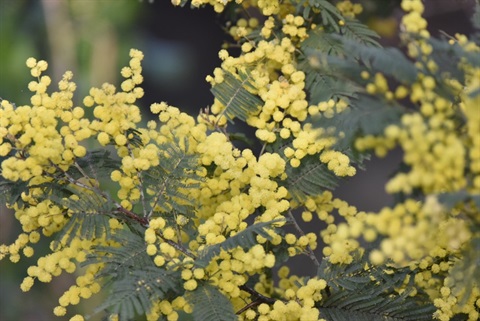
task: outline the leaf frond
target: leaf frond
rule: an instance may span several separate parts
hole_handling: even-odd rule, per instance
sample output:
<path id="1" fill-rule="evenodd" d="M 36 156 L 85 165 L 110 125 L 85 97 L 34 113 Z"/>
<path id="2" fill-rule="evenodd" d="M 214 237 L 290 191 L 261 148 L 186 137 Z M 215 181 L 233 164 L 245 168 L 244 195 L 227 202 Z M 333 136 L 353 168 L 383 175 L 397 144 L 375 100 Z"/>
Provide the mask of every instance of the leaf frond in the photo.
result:
<path id="1" fill-rule="evenodd" d="M 76 165 L 78 166 L 73 166 L 68 169 L 67 172 L 70 176 L 76 179 L 81 178 L 88 178 L 84 175 L 97 180 L 108 178 L 110 177 L 112 171 L 120 168 L 121 163 L 119 159 L 113 158 L 110 151 L 103 149 L 98 149 L 96 150 L 90 151 L 83 157 L 76 160 Z"/>
<path id="2" fill-rule="evenodd" d="M 21 197 L 22 193 L 28 194 L 29 188 L 29 182 L 19 181 L 13 182 L 5 179 L 0 174 L 0 202 L 7 204 L 16 204 L 23 205 L 24 203 Z"/>
<path id="3" fill-rule="evenodd" d="M 300 166 L 296 168 L 288 165 L 286 170 L 287 176 L 286 184 L 292 196 L 296 199 L 301 200 L 310 195 L 317 195 L 322 193 L 326 189 L 333 190 L 338 184 L 339 178 L 333 172 L 328 169 L 327 165 L 323 163 L 319 160 L 318 155 L 311 155 L 303 158 Z"/>
<path id="4" fill-rule="evenodd" d="M 393 104 L 387 105 L 385 101 L 366 96 L 361 94 L 357 99 L 352 99 L 350 105 L 347 109 L 335 114 L 329 118 L 322 116 L 314 120 L 314 124 L 331 131 L 333 129 L 337 137 L 341 135 L 343 138 L 338 140 L 335 146 L 340 149 L 347 149 L 351 147 L 355 138 L 359 135 L 376 135 L 381 134 L 388 125 L 399 123 L 400 119 L 404 112 L 403 106 Z"/>
<path id="5" fill-rule="evenodd" d="M 43 197 L 50 200 L 61 208 L 68 209 L 68 211 L 56 215 L 69 215 L 68 221 L 56 237 L 60 240 L 67 236 L 67 244 L 76 236 L 87 239 L 100 238 L 105 235 L 108 237 L 110 232 L 109 223 L 109 219 L 112 214 L 113 204 L 110 199 L 87 190 L 63 185 L 56 185 L 52 183 L 45 187 L 44 191 L 47 191 Z"/>
<path id="6" fill-rule="evenodd" d="M 381 47 L 381 46 L 376 39 L 381 37 L 374 31 L 364 24 L 355 19 L 345 19 L 345 24 L 341 28 L 341 32 L 346 38 L 361 44 L 368 46 Z"/>
<path id="7" fill-rule="evenodd" d="M 324 278 L 327 282 L 330 291 L 320 303 L 319 311 L 322 317 L 332 321 L 364 320 L 383 321 L 387 320 L 396 321 L 432 320 L 435 308 L 420 290 L 416 296 L 408 296 L 413 286 L 411 280 L 405 284 L 412 272 L 409 268 L 395 268 L 383 266 L 375 266 L 367 265 L 366 261 L 357 257 L 350 265 L 334 265 L 324 260 L 319 270 L 319 277 Z M 396 290 L 406 286 L 405 290 L 401 293 Z"/>
<path id="8" fill-rule="evenodd" d="M 238 320 L 230 300 L 226 297 L 214 286 L 207 284 L 201 284 L 193 291 L 188 293 L 186 297 L 188 302 L 193 305 L 193 316 L 195 321 L 229 321 Z"/>
<path id="9" fill-rule="evenodd" d="M 144 190 L 145 200 L 150 212 L 169 212 L 173 210 L 182 213 L 187 213 L 194 204 L 189 195 L 189 191 L 197 187 L 202 178 L 195 173 L 198 166 L 197 156 L 189 154 L 174 144 L 166 144 L 161 146 L 162 152 L 161 160 L 160 164 L 149 169 L 141 173 L 142 181 L 142 189 Z M 188 146 L 184 149 L 188 150 Z"/>
<path id="10" fill-rule="evenodd" d="M 225 107 L 222 113 L 231 121 L 235 118 L 238 118 L 244 122 L 249 116 L 258 112 L 261 105 L 263 105 L 263 101 L 257 96 L 246 89 L 255 89 L 251 81 L 252 76 L 249 73 L 239 72 L 239 79 L 229 72 L 225 74 L 223 82 L 212 87 L 211 91 L 217 100 L 218 99 Z"/>
<path id="11" fill-rule="evenodd" d="M 272 227 L 275 223 L 282 221 L 284 219 L 279 219 L 271 221 L 255 223 L 235 235 L 228 237 L 225 241 L 208 247 L 201 252 L 198 258 L 195 262 L 198 266 L 205 267 L 210 263 L 212 259 L 221 253 L 221 251 L 228 251 L 238 247 L 249 248 L 257 244 L 256 236 L 259 235 L 269 240 L 272 238 L 267 229 Z"/>
<path id="12" fill-rule="evenodd" d="M 142 236 L 125 229 L 116 232 L 111 238 L 117 245 L 107 246 L 97 246 L 94 250 L 94 254 L 89 256 L 84 265 L 101 262 L 104 266 L 97 278 L 105 280 L 110 294 L 106 298 L 105 302 L 96 308 L 96 313 L 105 310 L 119 315 L 119 320 L 124 321 L 130 320 L 137 315 L 143 315 L 150 311 L 153 302 L 162 299 L 171 293 L 175 293 L 182 288 L 179 282 L 179 271 L 168 271 L 155 265 L 146 251 L 145 243 Z"/>

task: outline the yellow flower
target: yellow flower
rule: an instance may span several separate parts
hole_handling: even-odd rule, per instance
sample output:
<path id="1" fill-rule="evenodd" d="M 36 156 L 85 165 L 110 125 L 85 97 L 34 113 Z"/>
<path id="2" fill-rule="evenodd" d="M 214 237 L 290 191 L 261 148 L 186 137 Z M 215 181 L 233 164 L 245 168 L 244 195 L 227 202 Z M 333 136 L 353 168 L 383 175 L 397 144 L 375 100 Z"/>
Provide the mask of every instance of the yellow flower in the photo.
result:
<path id="1" fill-rule="evenodd" d="M 169 227 L 167 227 L 163 232 L 163 234 L 164 238 L 168 240 L 172 240 L 175 236 L 175 232 L 173 228 Z"/>
<path id="2" fill-rule="evenodd" d="M 184 284 L 184 289 L 188 291 L 192 291 L 196 289 L 197 287 L 197 281 L 193 279 L 191 279 L 187 281 Z"/>
<path id="3" fill-rule="evenodd" d="M 82 316 L 78 314 L 69 319 L 69 321 L 85 321 L 83 316 Z"/>

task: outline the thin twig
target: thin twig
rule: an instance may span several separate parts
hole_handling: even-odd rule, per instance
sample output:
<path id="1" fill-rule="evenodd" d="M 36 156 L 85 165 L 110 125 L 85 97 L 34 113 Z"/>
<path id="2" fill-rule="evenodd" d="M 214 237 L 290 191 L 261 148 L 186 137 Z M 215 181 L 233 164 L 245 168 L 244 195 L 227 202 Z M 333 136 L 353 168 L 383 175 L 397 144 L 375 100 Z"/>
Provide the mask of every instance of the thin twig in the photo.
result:
<path id="1" fill-rule="evenodd" d="M 196 256 L 183 246 L 180 244 L 171 240 L 167 239 L 159 232 L 155 233 L 165 242 L 167 243 L 185 255 L 193 259 L 196 259 Z"/>
<path id="2" fill-rule="evenodd" d="M 314 263 L 317 268 L 320 268 L 320 263 L 316 257 L 311 247 L 307 244 L 305 248 L 306 252 L 306 253 Z M 294 226 L 296 231 L 302 236 L 305 236 L 305 234 L 298 224 L 291 211 L 290 209 L 288 212 L 288 216 L 289 216 Z"/>
<path id="3" fill-rule="evenodd" d="M 265 303 L 271 305 L 273 304 L 278 300 L 276 299 L 265 296 L 253 289 L 246 285 L 241 285 L 239 288 L 244 291 L 248 293 L 255 298 L 255 299 L 236 312 L 237 315 L 239 315 L 245 311 L 260 304 Z"/>

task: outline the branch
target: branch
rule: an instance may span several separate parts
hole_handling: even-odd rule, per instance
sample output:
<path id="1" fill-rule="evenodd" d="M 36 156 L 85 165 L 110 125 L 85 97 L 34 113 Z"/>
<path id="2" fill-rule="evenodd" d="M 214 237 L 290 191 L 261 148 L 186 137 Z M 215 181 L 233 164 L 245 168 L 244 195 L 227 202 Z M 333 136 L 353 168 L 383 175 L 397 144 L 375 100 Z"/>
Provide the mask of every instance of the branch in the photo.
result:
<path id="1" fill-rule="evenodd" d="M 239 288 L 244 291 L 248 293 L 254 297 L 256 297 L 256 299 L 248 304 L 244 307 L 236 312 L 237 315 L 239 315 L 250 308 L 262 304 L 260 303 L 265 303 L 270 305 L 274 304 L 277 300 L 263 295 L 246 285 L 241 285 Z"/>
<path id="2" fill-rule="evenodd" d="M 316 257 L 311 247 L 307 244 L 306 248 L 305 246 L 306 253 L 310 258 L 313 262 L 317 268 L 317 269 L 320 268 L 320 263 Z M 292 222 L 296 231 L 302 236 L 305 236 L 305 234 L 298 224 L 291 211 L 290 209 L 288 212 L 288 215 Z"/>
<path id="3" fill-rule="evenodd" d="M 138 216 L 137 214 L 126 209 L 119 204 L 115 202 L 116 210 L 121 213 L 134 220 L 141 224 L 143 226 L 147 226 L 149 222 L 147 218 Z"/>

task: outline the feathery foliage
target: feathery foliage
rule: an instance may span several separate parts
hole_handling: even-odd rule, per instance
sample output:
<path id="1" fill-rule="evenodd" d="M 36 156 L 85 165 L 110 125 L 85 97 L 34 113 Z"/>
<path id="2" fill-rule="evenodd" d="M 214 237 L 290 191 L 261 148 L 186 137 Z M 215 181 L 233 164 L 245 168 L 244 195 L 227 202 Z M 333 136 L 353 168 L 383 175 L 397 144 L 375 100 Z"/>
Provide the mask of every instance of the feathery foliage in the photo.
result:
<path id="1" fill-rule="evenodd" d="M 212 87 L 211 91 L 213 94 L 225 107 L 222 113 L 231 121 L 235 118 L 238 118 L 244 122 L 250 114 L 257 113 L 260 107 L 263 103 L 259 97 L 248 91 L 255 88 L 251 83 L 251 75 L 247 72 L 239 72 L 238 76 L 239 79 L 234 75 L 230 73 L 225 74 L 223 82 Z"/>
<path id="2" fill-rule="evenodd" d="M 326 189 L 333 190 L 338 184 L 338 177 L 333 172 L 329 170 L 326 164 L 320 162 L 317 155 L 310 156 L 306 156 L 302 161 L 302 166 L 295 168 L 288 166 L 286 171 L 288 176 L 286 183 L 293 197 L 296 199 L 303 200 L 307 195 L 312 196 L 321 194 Z"/>
<path id="3" fill-rule="evenodd" d="M 323 25 L 328 26 L 332 28 L 337 32 L 340 30 L 338 26 L 338 21 L 343 19 L 343 17 L 340 13 L 336 7 L 329 2 L 325 0 L 296 0 L 297 4 L 297 12 L 302 13 L 304 18 L 307 19 L 313 14 L 314 15 L 319 12 L 320 14 L 319 20 L 321 21 Z"/>
<path id="4" fill-rule="evenodd" d="M 208 284 L 202 284 L 193 291 L 187 295 L 187 299 L 193 306 L 193 314 L 194 320 L 228 321 L 232 321 L 237 320 L 237 316 L 236 316 L 231 303 L 217 288 Z"/>
<path id="5" fill-rule="evenodd" d="M 102 179 L 109 178 L 112 171 L 120 168 L 120 161 L 112 156 L 110 151 L 103 149 L 98 149 L 87 152 L 86 156 L 80 158 L 76 161 L 75 165 L 69 168 L 66 173 L 73 178 L 77 179 L 82 177 L 87 179 L 90 178 L 94 179 L 98 181 Z"/>
<path id="6" fill-rule="evenodd" d="M 330 321 L 368 320 L 381 321 L 387 320 L 391 321 L 410 320 L 432 320 L 432 315 L 435 309 L 426 299 L 424 294 L 417 294 L 416 298 L 409 296 L 412 286 L 410 276 L 413 272 L 408 268 L 402 268 L 398 269 L 384 266 L 369 266 L 367 261 L 358 259 L 348 265 L 336 265 L 323 261 L 319 271 L 319 276 L 327 281 L 329 292 L 321 302 L 320 315 Z M 425 303 L 419 303 L 424 296 Z M 402 291 L 398 291 L 401 287 Z"/>
<path id="7" fill-rule="evenodd" d="M 325 51 L 310 47 L 305 48 L 305 52 L 310 62 L 316 62 L 311 66 L 315 69 L 326 70 L 336 74 L 337 76 L 354 81 L 360 81 L 360 73 L 363 69 L 362 64 L 369 70 L 373 72 L 381 71 L 384 74 L 392 77 L 403 83 L 411 83 L 416 79 L 417 75 L 416 67 L 396 48 L 383 48 L 359 43 L 355 41 L 332 35 L 322 37 L 333 37 L 329 42 L 339 44 L 334 41 L 340 41 L 342 49 L 337 49 L 333 52 L 326 55 Z M 339 55 L 334 53 L 348 53 L 348 55 Z"/>
<path id="8" fill-rule="evenodd" d="M 337 141 L 336 147 L 342 149 L 346 149 L 350 147 L 356 137 L 360 135 L 376 135 L 382 133 L 386 126 L 398 123 L 405 109 L 401 106 L 396 104 L 391 104 L 383 100 L 377 99 L 364 95 L 360 95 L 350 101 L 350 105 L 346 110 L 336 113 L 331 117 L 322 116 L 316 119 L 316 124 L 320 127 L 328 129 L 334 129 L 337 136 L 341 134 L 343 138 Z"/>
<path id="9" fill-rule="evenodd" d="M 200 252 L 199 258 L 195 262 L 196 265 L 204 267 L 223 251 L 228 251 L 238 247 L 247 249 L 258 243 L 257 242 L 256 237 L 258 235 L 270 240 L 271 236 L 267 229 L 271 229 L 276 223 L 280 223 L 281 219 L 272 221 L 255 223 L 251 225 L 244 230 L 228 238 L 224 242 L 209 246 Z"/>
<path id="10" fill-rule="evenodd" d="M 380 36 L 374 31 L 368 27 L 364 24 L 355 19 L 350 18 L 345 20 L 345 24 L 341 28 L 341 33 L 345 38 L 353 41 L 357 44 L 360 44 L 368 46 L 380 47 L 381 46 L 376 39 Z"/>
<path id="11" fill-rule="evenodd" d="M 85 265 L 96 263 L 103 263 L 106 267 L 97 275 L 106 281 L 105 285 L 110 293 L 105 301 L 95 309 L 96 313 L 107 310 L 111 313 L 118 314 L 120 321 L 130 320 L 136 315 L 143 315 L 149 312 L 154 302 L 163 299 L 167 293 L 175 293 L 179 290 L 178 272 L 166 270 L 156 266 L 145 251 L 144 241 L 141 236 L 125 229 L 117 232 L 112 236 L 113 246 L 99 246 L 95 249 L 95 253 L 89 257 Z"/>
<path id="12" fill-rule="evenodd" d="M 5 204 L 13 204 L 17 203 L 23 205 L 23 202 L 21 198 L 22 193 L 28 192 L 29 188 L 28 186 L 28 182 L 14 182 L 7 180 L 0 176 L 0 201 Z"/>
<path id="13" fill-rule="evenodd" d="M 162 148 L 162 157 L 163 161 L 158 165 L 140 173 L 141 185 L 144 197 L 143 202 L 144 209 L 149 216 L 154 212 L 168 212 L 174 210 L 178 212 L 185 213 L 189 211 L 194 204 L 192 200 L 189 196 L 189 191 L 198 187 L 201 178 L 197 175 L 195 171 L 197 167 L 197 157 L 194 155 L 190 155 L 174 144 L 165 144 Z M 188 149 L 188 144 L 186 143 L 185 149 Z"/>
<path id="14" fill-rule="evenodd" d="M 64 189 L 72 191 L 72 196 L 68 198 L 64 198 L 60 199 L 53 195 L 49 195 L 48 198 L 61 207 L 69 209 L 67 214 L 71 217 L 58 235 L 58 239 L 62 239 L 67 234 L 69 243 L 76 235 L 88 239 L 99 238 L 106 234 L 108 238 L 110 229 L 108 222 L 114 207 L 112 202 L 109 199 L 95 193 L 75 190 L 68 188 Z M 58 215 L 65 215 L 63 213 Z"/>

